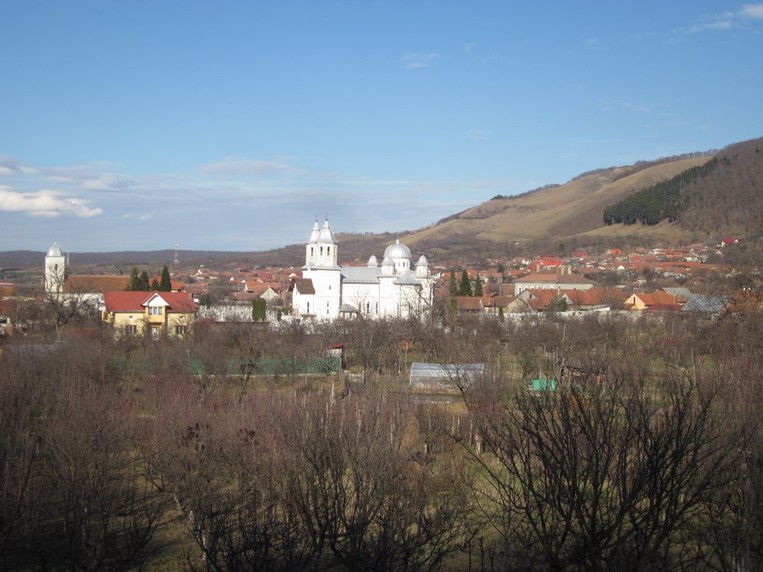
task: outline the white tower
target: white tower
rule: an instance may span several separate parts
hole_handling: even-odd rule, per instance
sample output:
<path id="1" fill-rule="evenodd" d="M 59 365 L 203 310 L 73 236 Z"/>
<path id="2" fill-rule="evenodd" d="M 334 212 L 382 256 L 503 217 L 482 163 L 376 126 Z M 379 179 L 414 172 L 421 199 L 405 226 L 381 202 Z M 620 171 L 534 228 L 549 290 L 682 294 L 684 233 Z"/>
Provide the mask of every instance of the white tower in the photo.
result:
<path id="1" fill-rule="evenodd" d="M 309 313 L 313 314 L 319 319 L 324 320 L 338 317 L 341 304 L 341 270 L 338 264 L 338 253 L 337 242 L 327 218 L 321 228 L 316 220 L 311 235 L 306 247 L 306 257 L 303 269 L 303 278 L 311 280 L 314 291 Z M 307 307 L 308 298 L 305 298 L 305 310 Z"/>
<path id="2" fill-rule="evenodd" d="M 45 257 L 45 292 L 48 294 L 54 294 L 59 295 L 62 291 L 65 278 L 65 271 L 66 261 L 65 257 L 57 243 L 54 243 L 49 249 Z"/>
<path id="3" fill-rule="evenodd" d="M 306 256 L 305 269 L 322 268 L 338 268 L 337 243 L 327 218 L 321 228 L 318 221 L 315 221 L 310 238 L 306 246 Z"/>

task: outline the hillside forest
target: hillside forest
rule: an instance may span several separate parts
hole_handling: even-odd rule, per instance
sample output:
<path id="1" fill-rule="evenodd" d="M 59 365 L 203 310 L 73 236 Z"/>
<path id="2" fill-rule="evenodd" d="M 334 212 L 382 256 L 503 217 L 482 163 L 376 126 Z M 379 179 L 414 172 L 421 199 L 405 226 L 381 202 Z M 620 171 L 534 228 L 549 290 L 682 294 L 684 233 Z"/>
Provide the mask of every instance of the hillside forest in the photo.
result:
<path id="1" fill-rule="evenodd" d="M 756 570 L 763 566 L 763 440 L 761 436 L 763 317 L 754 303 L 713 320 L 689 315 L 632 317 L 612 314 L 567 321 L 548 315 L 513 322 L 442 314 L 431 322 L 357 319 L 307 327 L 294 323 L 269 328 L 260 324 L 199 325 L 184 339 L 113 338 L 109 330 L 92 325 L 56 345 L 4 346 L 0 362 L 0 568 L 14 570 Z M 485 364 L 484 375 L 472 379 L 453 374 L 446 394 L 414 390 L 407 375 L 412 362 Z M 343 343 L 346 369 L 306 372 L 297 365 Z M 527 387 L 530 379 L 555 379 L 536 392 Z M 278 359 L 279 367 L 264 369 L 263 358 Z"/>

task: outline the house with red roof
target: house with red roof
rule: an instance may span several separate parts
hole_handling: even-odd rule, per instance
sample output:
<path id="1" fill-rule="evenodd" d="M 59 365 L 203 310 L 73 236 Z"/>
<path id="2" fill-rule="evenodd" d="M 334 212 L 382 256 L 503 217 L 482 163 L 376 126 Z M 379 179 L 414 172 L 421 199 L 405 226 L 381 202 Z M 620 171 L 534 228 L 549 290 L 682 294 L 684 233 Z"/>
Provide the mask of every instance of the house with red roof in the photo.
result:
<path id="1" fill-rule="evenodd" d="M 515 280 L 514 283 L 515 290 L 513 295 L 517 296 L 525 290 L 531 289 L 536 290 L 544 289 L 549 290 L 586 290 L 591 288 L 595 285 L 592 281 L 583 277 L 569 273 L 534 273 Z"/>
<path id="2" fill-rule="evenodd" d="M 190 293 L 184 292 L 113 291 L 104 293 L 104 307 L 101 315 L 103 321 L 113 326 L 117 336 L 150 334 L 155 339 L 167 336 L 181 337 L 188 333 L 195 320 L 197 309 L 196 303 Z"/>

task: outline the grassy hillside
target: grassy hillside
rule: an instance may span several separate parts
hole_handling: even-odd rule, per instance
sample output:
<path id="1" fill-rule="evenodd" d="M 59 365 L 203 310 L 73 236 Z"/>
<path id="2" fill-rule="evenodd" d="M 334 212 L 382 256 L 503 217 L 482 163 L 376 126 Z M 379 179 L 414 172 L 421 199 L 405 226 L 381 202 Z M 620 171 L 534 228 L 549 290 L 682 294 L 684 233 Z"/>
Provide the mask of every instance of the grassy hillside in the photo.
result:
<path id="1" fill-rule="evenodd" d="M 518 242 L 553 242 L 598 235 L 604 230 L 603 236 L 616 236 L 622 232 L 639 233 L 637 228 L 604 228 L 602 217 L 604 207 L 657 182 L 668 179 L 687 169 L 707 162 L 711 157 L 697 157 L 666 162 L 635 170 L 631 167 L 606 169 L 579 177 L 565 184 L 546 188 L 517 197 L 493 199 L 428 228 L 415 232 L 404 237 L 407 244 L 418 249 L 456 244 L 469 240 L 485 244 L 502 244 Z M 689 234 L 671 229 L 670 235 L 675 238 Z M 650 233 L 660 235 L 666 229 L 649 229 Z"/>

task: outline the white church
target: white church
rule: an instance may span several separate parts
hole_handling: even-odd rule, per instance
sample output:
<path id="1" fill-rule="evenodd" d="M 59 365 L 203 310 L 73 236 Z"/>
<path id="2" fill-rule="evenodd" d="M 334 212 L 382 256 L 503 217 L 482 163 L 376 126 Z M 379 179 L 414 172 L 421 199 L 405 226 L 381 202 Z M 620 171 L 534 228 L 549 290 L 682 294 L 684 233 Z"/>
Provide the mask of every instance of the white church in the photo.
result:
<path id="1" fill-rule="evenodd" d="M 365 266 L 339 266 L 337 242 L 327 218 L 322 227 L 316 221 L 306 247 L 306 255 L 301 278 L 294 278 L 292 282 L 292 305 L 294 316 L 302 319 L 331 320 L 341 317 L 351 318 L 360 315 L 377 318 L 405 318 L 411 316 L 423 316 L 431 309 L 434 298 L 433 277 L 430 273 L 426 257 L 421 255 L 414 267 L 411 263 L 411 250 L 398 240 L 386 248 L 381 263 L 372 255 Z"/>

